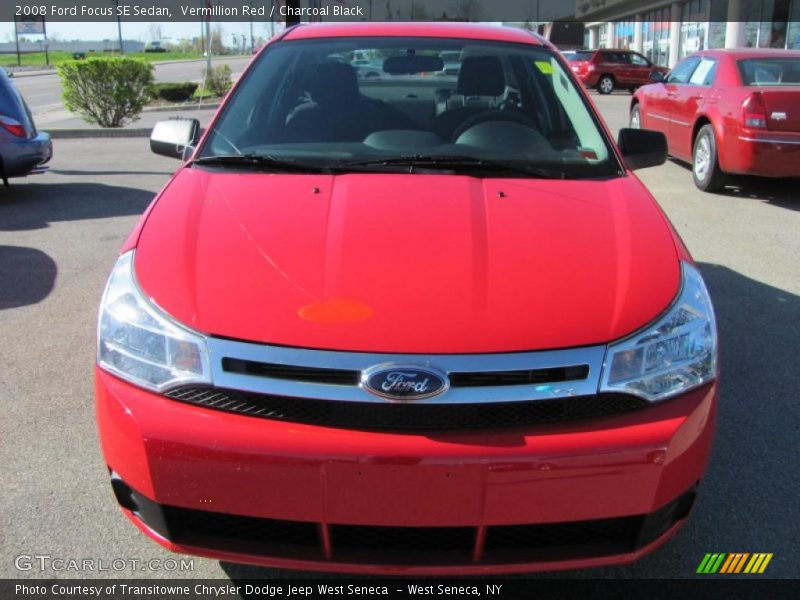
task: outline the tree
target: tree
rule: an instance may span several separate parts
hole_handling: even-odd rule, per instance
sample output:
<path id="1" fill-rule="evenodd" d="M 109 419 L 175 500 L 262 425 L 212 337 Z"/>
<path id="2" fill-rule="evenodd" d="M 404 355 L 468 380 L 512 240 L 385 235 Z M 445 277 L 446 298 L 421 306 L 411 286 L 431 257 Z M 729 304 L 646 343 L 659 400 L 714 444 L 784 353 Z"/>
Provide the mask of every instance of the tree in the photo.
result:
<path id="1" fill-rule="evenodd" d="M 427 19 L 427 13 L 424 5 L 420 3 L 415 0 L 412 0 L 409 11 L 409 20 L 414 21 L 416 20 L 423 21 Z"/>
<path id="2" fill-rule="evenodd" d="M 455 15 L 455 19 L 467 21 L 478 21 L 482 20 L 482 12 L 480 0 L 458 0 L 453 8 Z"/>
<path id="3" fill-rule="evenodd" d="M 217 22 L 213 27 L 211 31 L 211 54 L 217 55 L 225 53 L 225 48 L 223 44 L 224 29 L 221 23 Z"/>
<path id="4" fill-rule="evenodd" d="M 97 57 L 83 60 L 67 61 L 57 67 L 62 82 L 63 98 L 66 106 L 70 111 L 80 113 L 88 123 L 95 123 L 103 127 L 121 127 L 125 122 L 137 119 L 143 107 L 151 99 L 151 87 L 153 83 L 153 68 L 151 64 L 142 60 L 122 57 L 117 58 Z"/>
<path id="5" fill-rule="evenodd" d="M 147 36 L 150 43 L 157 42 L 160 44 L 162 40 L 163 31 L 162 26 L 158 23 L 151 23 L 148 28 L 148 32 Z"/>

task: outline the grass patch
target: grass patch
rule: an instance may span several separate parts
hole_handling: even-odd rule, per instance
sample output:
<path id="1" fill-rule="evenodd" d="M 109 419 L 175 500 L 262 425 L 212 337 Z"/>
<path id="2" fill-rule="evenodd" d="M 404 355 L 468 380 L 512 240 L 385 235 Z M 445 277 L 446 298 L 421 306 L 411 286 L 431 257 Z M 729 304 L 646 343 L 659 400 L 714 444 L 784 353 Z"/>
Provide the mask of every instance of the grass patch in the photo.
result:
<path id="1" fill-rule="evenodd" d="M 168 52 L 160 53 L 148 53 L 141 52 L 137 53 L 125 53 L 125 57 L 141 58 L 151 62 L 159 62 L 171 60 L 184 60 L 199 59 L 203 58 L 201 53 Z M 36 52 L 34 53 L 26 53 L 21 55 L 21 66 L 46 66 L 45 52 Z M 72 53 L 64 51 L 51 51 L 49 54 L 51 65 L 58 65 L 66 61 L 73 59 Z M 0 54 L 0 66 L 7 67 L 13 67 L 17 66 L 17 58 L 16 54 Z M 85 57 L 104 56 L 114 56 L 118 55 L 117 53 L 107 52 L 87 52 Z M 214 56 L 215 59 L 220 57 Z"/>

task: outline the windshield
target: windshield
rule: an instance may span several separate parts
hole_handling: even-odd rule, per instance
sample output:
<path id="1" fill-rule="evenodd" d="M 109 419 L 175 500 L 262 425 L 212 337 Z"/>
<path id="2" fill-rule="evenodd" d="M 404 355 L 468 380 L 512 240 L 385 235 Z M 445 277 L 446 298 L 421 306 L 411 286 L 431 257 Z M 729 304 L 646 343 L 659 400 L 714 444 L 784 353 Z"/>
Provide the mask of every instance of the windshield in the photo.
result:
<path id="1" fill-rule="evenodd" d="M 800 58 L 794 57 L 785 58 L 762 58 L 741 60 L 737 62 L 744 86 L 780 86 L 791 85 L 795 86 L 800 85 Z"/>
<path id="2" fill-rule="evenodd" d="M 530 175 L 552 173 L 565 178 L 610 176 L 619 174 L 619 166 L 587 103 L 550 49 L 531 45 L 465 40 L 396 37 L 392 38 L 334 38 L 277 42 L 261 55 L 237 87 L 198 155 L 206 163 L 231 165 L 234 161 L 208 161 L 215 156 L 267 157 L 275 164 L 315 165 L 341 169 L 389 169 L 424 158 L 424 170 L 451 169 L 460 161 L 476 169 L 490 165 L 492 173 L 502 172 L 502 165 L 528 169 Z M 443 63 L 457 56 L 461 65 L 457 73 L 448 72 Z M 265 160 L 246 162 L 263 166 Z"/>

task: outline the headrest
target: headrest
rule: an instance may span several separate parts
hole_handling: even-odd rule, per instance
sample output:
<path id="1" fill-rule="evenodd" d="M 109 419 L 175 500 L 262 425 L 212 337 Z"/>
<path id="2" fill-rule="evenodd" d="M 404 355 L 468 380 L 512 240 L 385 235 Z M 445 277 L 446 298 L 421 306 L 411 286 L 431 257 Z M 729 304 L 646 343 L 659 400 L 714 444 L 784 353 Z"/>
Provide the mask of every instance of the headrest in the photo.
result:
<path id="1" fill-rule="evenodd" d="M 472 56 L 462 59 L 457 87 L 457 93 L 466 96 L 501 96 L 505 91 L 505 84 L 503 70 L 500 59 L 495 56 Z"/>
<path id="2" fill-rule="evenodd" d="M 313 100 L 319 105 L 344 104 L 354 101 L 358 97 L 359 91 L 356 72 L 354 68 L 349 64 L 337 62 L 325 62 L 319 64 L 308 86 L 308 90 Z"/>

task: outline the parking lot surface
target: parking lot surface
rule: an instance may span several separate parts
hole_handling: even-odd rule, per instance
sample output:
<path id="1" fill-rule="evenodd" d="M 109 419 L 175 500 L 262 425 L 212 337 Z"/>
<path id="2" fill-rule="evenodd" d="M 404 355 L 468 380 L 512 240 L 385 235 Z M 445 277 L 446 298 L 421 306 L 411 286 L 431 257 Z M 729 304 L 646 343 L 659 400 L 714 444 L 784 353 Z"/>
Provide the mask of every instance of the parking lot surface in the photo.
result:
<path id="1" fill-rule="evenodd" d="M 150 154 L 147 139 L 57 140 L 50 172 L 0 188 L 0 433 L 1 493 L 0 577 L 287 577 L 286 572 L 236 566 L 196 557 L 191 571 L 156 569 L 154 564 L 90 572 L 19 567 L 18 556 L 43 555 L 59 558 L 147 561 L 174 558 L 136 530 L 117 510 L 97 441 L 92 400 L 92 371 L 97 307 L 106 278 L 120 247 L 136 220 L 179 163 Z M 800 576 L 800 528 L 796 514 L 800 486 L 794 461 L 800 420 L 796 394 L 800 386 L 800 201 L 797 182 L 744 179 L 724 194 L 712 195 L 695 190 L 688 166 L 671 161 L 639 174 L 669 216 L 700 265 L 716 305 L 721 339 L 722 389 L 713 459 L 692 518 L 678 536 L 640 562 L 624 567 L 559 574 L 570 577 L 692 577 L 705 552 L 774 552 L 767 574 L 776 577 Z M 592 95 L 613 130 L 626 124 L 629 94 L 622 93 L 604 97 Z"/>

